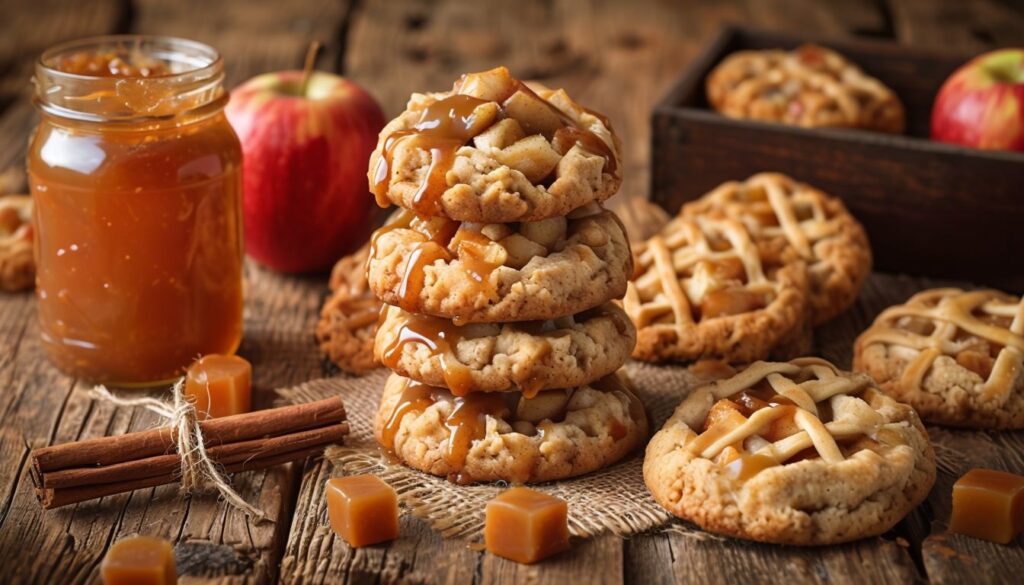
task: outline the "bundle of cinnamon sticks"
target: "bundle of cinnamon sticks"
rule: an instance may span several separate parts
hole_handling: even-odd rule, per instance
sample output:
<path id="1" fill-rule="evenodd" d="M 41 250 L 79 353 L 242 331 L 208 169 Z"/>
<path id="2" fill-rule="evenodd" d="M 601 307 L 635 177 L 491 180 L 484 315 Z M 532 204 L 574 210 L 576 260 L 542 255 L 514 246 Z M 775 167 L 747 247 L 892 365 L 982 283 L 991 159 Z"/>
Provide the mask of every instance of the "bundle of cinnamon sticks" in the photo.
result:
<path id="1" fill-rule="evenodd" d="M 31 475 L 42 508 L 49 509 L 131 490 L 178 482 L 181 471 L 181 459 L 176 451 L 176 438 L 170 428 L 165 427 L 118 436 L 97 438 L 34 449 L 31 453 Z M 341 442 L 350 431 L 341 397 L 333 397 L 321 401 L 260 411 L 199 422 L 209 458 L 226 473 L 260 469 L 320 454 L 327 445 Z"/>

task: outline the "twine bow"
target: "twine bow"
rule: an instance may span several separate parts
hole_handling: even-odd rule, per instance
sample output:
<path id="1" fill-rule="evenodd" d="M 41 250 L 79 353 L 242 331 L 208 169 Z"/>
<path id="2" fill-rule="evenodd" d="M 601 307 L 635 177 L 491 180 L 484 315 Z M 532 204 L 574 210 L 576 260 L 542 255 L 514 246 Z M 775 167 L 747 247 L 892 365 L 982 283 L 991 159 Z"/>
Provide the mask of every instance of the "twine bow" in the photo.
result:
<path id="1" fill-rule="evenodd" d="M 167 420 L 175 440 L 177 452 L 181 459 L 180 490 L 184 493 L 202 492 L 210 486 L 214 487 L 229 504 L 259 522 L 270 520 L 265 513 L 247 502 L 233 489 L 207 452 L 196 407 L 183 393 L 184 383 L 183 377 L 172 387 L 172 401 L 164 401 L 149 397 L 129 399 L 119 398 L 101 385 L 93 388 L 92 394 L 96 398 L 118 406 L 130 407 L 141 406 Z"/>

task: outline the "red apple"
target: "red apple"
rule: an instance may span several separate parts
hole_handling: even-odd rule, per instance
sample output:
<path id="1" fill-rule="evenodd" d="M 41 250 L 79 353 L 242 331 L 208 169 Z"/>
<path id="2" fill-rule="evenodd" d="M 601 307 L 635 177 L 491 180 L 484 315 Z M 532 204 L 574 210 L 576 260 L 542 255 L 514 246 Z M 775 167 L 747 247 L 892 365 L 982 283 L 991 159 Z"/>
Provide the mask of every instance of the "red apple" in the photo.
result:
<path id="1" fill-rule="evenodd" d="M 931 126 L 931 137 L 935 140 L 988 149 L 1024 151 L 1024 49 L 1003 49 L 980 55 L 959 68 L 945 81 L 939 92 L 932 111 Z"/>
<path id="2" fill-rule="evenodd" d="M 323 72 L 312 72 L 306 90 L 302 90 L 303 71 L 285 71 L 257 76 L 233 90 L 226 114 L 241 141 L 243 153 L 243 213 L 247 253 L 258 262 L 278 271 L 298 273 L 322 270 L 361 245 L 368 235 L 377 209 L 369 193 L 365 174 L 370 156 L 385 121 L 377 101 L 359 86 L 339 76 Z"/>

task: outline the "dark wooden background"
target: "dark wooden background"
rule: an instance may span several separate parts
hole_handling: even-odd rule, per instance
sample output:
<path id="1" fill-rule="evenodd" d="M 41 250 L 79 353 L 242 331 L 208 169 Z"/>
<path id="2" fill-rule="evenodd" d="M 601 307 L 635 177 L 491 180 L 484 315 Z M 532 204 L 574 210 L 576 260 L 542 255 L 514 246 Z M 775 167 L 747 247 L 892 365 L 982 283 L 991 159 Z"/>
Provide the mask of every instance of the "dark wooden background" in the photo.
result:
<path id="1" fill-rule="evenodd" d="M 329 533 L 322 505 L 322 486 L 331 471 L 317 461 L 238 475 L 234 480 L 244 497 L 272 513 L 277 523 L 256 526 L 211 496 L 180 498 L 173 487 L 142 490 L 44 513 L 37 507 L 27 475 L 26 460 L 30 447 L 146 428 L 156 422 L 146 413 L 99 404 L 88 397 L 85 385 L 59 374 L 46 361 L 38 344 L 34 298 L 28 294 L 0 295 L 0 581 L 20 583 L 98 583 L 97 567 L 111 541 L 139 532 L 173 539 L 183 583 L 351 582 L 356 583 L 624 583 L 751 582 L 1020 582 L 1024 561 L 1021 542 L 1004 547 L 945 534 L 951 483 L 974 464 L 1024 472 L 1024 441 L 1019 433 L 990 434 L 932 430 L 943 470 L 931 498 L 890 534 L 845 546 L 808 550 L 765 546 L 697 536 L 682 524 L 669 531 L 623 539 L 608 535 L 577 544 L 571 552 L 535 567 L 520 566 L 442 539 L 408 514 L 402 521 L 403 537 L 391 545 L 352 550 Z M 0 192 L 24 191 L 24 151 L 35 120 L 29 89 L 32 63 L 40 51 L 57 42 L 91 35 L 134 32 L 185 36 L 212 44 L 225 54 L 230 86 L 260 72 L 298 67 L 311 39 L 327 43 L 317 65 L 344 73 L 377 96 L 389 116 L 399 113 L 410 91 L 446 89 L 460 73 L 506 64 L 518 75 L 565 87 L 578 100 L 609 115 L 626 143 L 626 182 L 614 205 L 638 233 L 653 222 L 647 205 L 650 109 L 699 49 L 726 22 L 839 37 L 856 35 L 957 52 L 1024 44 L 1024 7 L 1001 0 L 760 0 L 660 2 L 560 0 L 516 2 L 264 0 L 0 0 Z M 249 266 L 246 335 L 240 352 L 255 363 L 258 407 L 270 404 L 274 389 L 337 374 L 317 352 L 312 333 L 327 277 L 283 277 Z M 818 332 L 816 352 L 848 365 L 851 340 L 881 308 L 935 282 L 876 273 L 855 308 Z"/>

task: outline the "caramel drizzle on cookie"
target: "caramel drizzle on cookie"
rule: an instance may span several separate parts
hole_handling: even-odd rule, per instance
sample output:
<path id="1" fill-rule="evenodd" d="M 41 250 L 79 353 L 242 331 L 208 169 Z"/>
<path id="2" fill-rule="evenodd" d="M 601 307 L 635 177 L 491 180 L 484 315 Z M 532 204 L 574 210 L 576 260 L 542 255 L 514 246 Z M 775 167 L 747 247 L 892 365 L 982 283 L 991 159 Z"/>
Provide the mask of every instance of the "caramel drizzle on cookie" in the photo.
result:
<path id="1" fill-rule="evenodd" d="M 375 231 L 371 239 L 370 258 L 377 257 L 380 238 L 393 231 L 402 229 L 415 231 L 422 239 L 413 248 L 406 258 L 398 290 L 399 306 L 408 312 L 417 312 L 420 304 L 420 296 L 426 280 L 425 268 L 438 261 L 447 262 L 459 259 L 466 274 L 475 285 L 478 293 L 493 299 L 498 295 L 491 275 L 500 265 L 486 260 L 486 247 L 492 243 L 487 237 L 462 223 L 439 217 L 425 219 L 408 210 L 401 210 L 388 224 Z"/>
<path id="2" fill-rule="evenodd" d="M 983 396 L 1003 403 L 1009 398 L 1014 382 L 1024 366 L 1024 300 L 993 290 L 964 291 L 948 288 L 926 291 L 913 296 L 906 304 L 894 306 L 882 312 L 871 326 L 856 341 L 857 353 L 872 344 L 884 344 L 916 350 L 917 354 L 907 363 L 901 376 L 901 384 L 913 388 L 919 388 L 936 360 L 941 356 L 960 357 L 967 345 L 958 336 L 965 333 L 999 348 L 989 372 L 977 372 L 984 382 L 976 390 Z M 902 324 L 913 318 L 931 325 L 928 333 L 914 331 Z"/>
<path id="3" fill-rule="evenodd" d="M 460 326 L 446 319 L 420 314 L 415 314 L 388 307 L 382 312 L 382 327 L 384 331 L 379 351 L 379 358 L 382 364 L 393 370 L 397 370 L 406 345 L 421 345 L 428 350 L 430 359 L 438 359 L 446 387 L 456 396 L 461 397 L 479 390 L 473 378 L 471 369 L 457 358 L 455 349 L 461 341 L 472 338 L 466 332 L 466 326 Z M 553 350 L 550 337 L 563 335 L 566 331 L 553 320 L 501 324 L 502 330 L 512 334 L 521 333 L 532 337 L 540 344 L 528 355 L 532 361 L 539 362 L 547 358 Z M 604 318 L 611 320 L 620 335 L 629 334 L 629 324 L 622 314 L 603 305 L 572 316 L 575 323 Z M 544 379 L 512 371 L 513 381 L 524 397 L 532 398 L 546 388 Z M 592 387 L 605 391 L 624 390 L 620 383 L 616 387 L 609 381 L 592 382 Z"/>
<path id="4" fill-rule="evenodd" d="M 386 207 L 390 204 L 386 195 L 393 177 L 393 160 L 397 148 L 403 144 L 429 152 L 431 163 L 412 200 L 412 210 L 422 217 L 436 217 L 441 211 L 441 197 L 448 187 L 447 176 L 455 161 L 457 151 L 475 137 L 489 128 L 490 124 L 477 118 L 476 109 L 490 102 L 461 93 L 465 75 L 453 87 L 454 94 L 429 104 L 423 111 L 412 129 L 396 131 L 385 139 L 381 156 L 377 159 L 371 188 L 379 206 Z M 539 96 L 525 84 L 518 80 L 512 80 L 509 94 L 494 102 L 500 107 L 496 120 L 507 116 L 502 102 L 518 92 L 525 94 L 550 110 L 564 124 L 551 138 L 564 155 L 572 145 L 579 145 L 583 150 L 605 158 L 605 170 L 615 177 L 619 177 L 617 158 L 609 145 L 592 131 L 581 127 L 571 118 L 559 109 Z M 608 119 L 603 116 L 597 116 L 607 129 L 611 129 Z"/>
<path id="5" fill-rule="evenodd" d="M 727 476 L 741 483 L 767 469 L 808 458 L 819 458 L 831 464 L 845 460 L 840 444 L 864 439 L 877 443 L 899 442 L 899 437 L 879 436 L 884 427 L 884 419 L 866 404 L 832 416 L 833 398 L 843 394 L 865 402 L 871 399 L 870 378 L 864 375 L 842 375 L 832 364 L 817 358 L 803 358 L 783 363 L 757 362 L 733 377 L 699 388 L 681 404 L 675 416 L 690 429 L 683 447 L 694 456 L 714 460 L 722 465 Z"/>
<path id="6" fill-rule="evenodd" d="M 403 389 L 394 409 L 383 426 L 381 433 L 381 443 L 390 458 L 396 458 L 395 442 L 403 420 L 409 414 L 419 415 L 432 405 L 442 401 L 451 402 L 452 406 L 443 423 L 449 434 L 443 456 L 445 462 L 452 471 L 447 478 L 456 483 L 468 483 L 472 480 L 462 474 L 472 443 L 483 438 L 486 433 L 487 417 L 506 419 L 513 413 L 519 397 L 516 393 L 471 393 L 465 396 L 455 396 L 445 388 L 440 388 L 405 379 Z"/>

